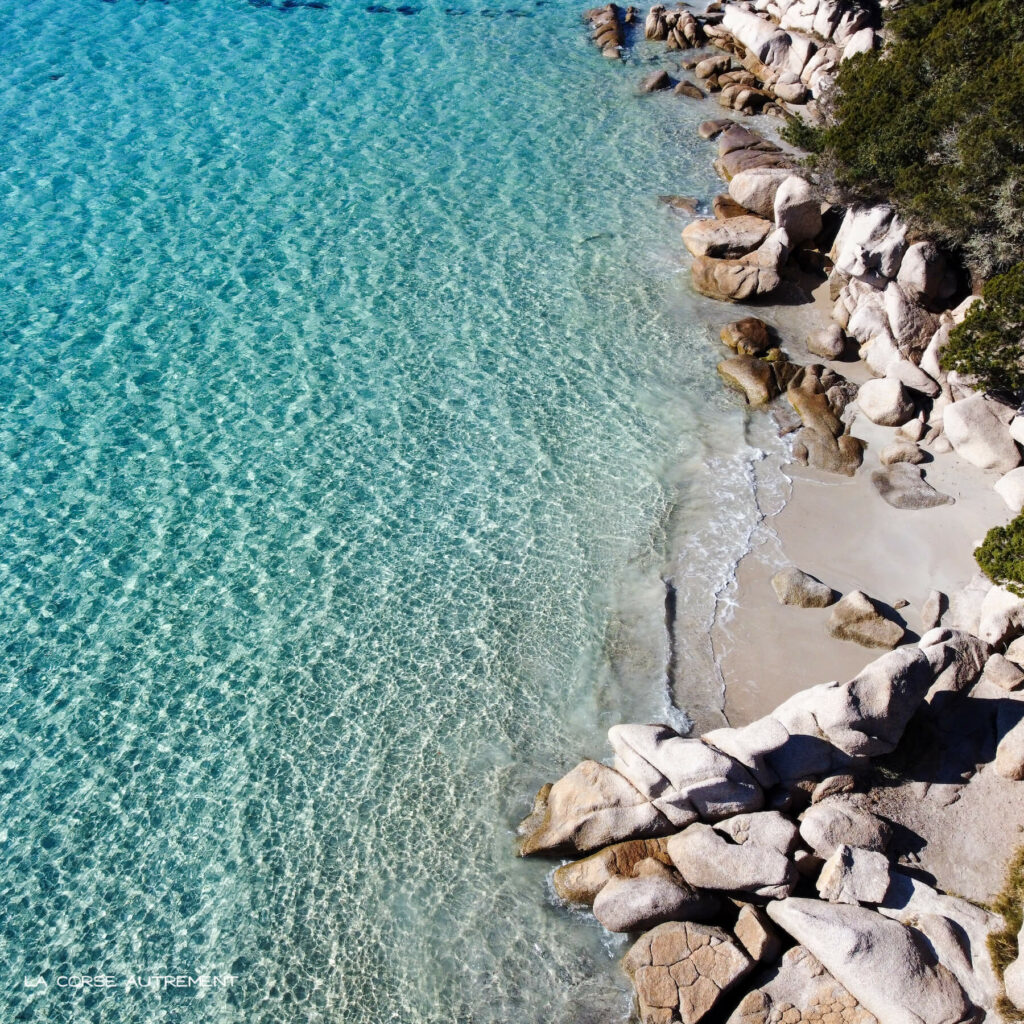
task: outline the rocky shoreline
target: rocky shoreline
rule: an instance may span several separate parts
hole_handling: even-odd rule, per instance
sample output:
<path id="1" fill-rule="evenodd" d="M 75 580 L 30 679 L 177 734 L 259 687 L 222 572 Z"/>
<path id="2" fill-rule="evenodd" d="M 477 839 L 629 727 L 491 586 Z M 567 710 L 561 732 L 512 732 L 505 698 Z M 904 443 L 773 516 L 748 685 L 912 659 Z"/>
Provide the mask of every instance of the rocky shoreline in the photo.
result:
<path id="1" fill-rule="evenodd" d="M 1024 964 L 994 961 L 989 947 L 1005 921 L 978 903 L 992 899 L 1024 827 L 1024 603 L 978 573 L 920 597 L 918 606 L 860 585 L 856 565 L 837 588 L 826 551 L 817 552 L 814 576 L 805 564 L 772 565 L 771 596 L 805 646 L 843 644 L 861 667 L 846 681 L 801 685 L 809 666 L 796 664 L 764 691 L 785 698 L 767 714 L 742 716 L 748 723 L 685 736 L 662 724 L 618 724 L 609 731 L 612 761 L 587 760 L 538 793 L 531 814 L 520 824 L 519 854 L 569 857 L 553 873 L 554 892 L 568 905 L 588 905 L 606 930 L 636 938 L 621 964 L 635 985 L 637 1014 L 643 1023 L 948 1024 L 1004 1019 L 1024 1008 Z M 822 489 L 817 513 L 827 516 L 851 499 L 874 502 L 871 524 L 895 550 L 907 529 L 927 535 L 930 556 L 970 550 L 994 509 L 1016 513 L 1024 506 L 1024 416 L 940 368 L 940 351 L 973 302 L 956 270 L 928 238 L 914 238 L 891 206 L 838 206 L 782 146 L 732 119 L 711 118 L 699 133 L 717 147 L 716 167 L 729 188 L 683 230 L 695 290 L 726 302 L 808 301 L 807 274 L 832 315 L 805 339 L 782 338 L 761 318 L 747 315 L 724 326 L 720 376 L 754 407 L 772 408 L 803 472 L 838 482 Z M 708 91 L 734 113 L 816 117 L 839 62 L 882 43 L 877 11 L 840 0 L 712 4 L 704 14 L 658 6 L 645 13 L 611 4 L 584 15 L 604 56 L 625 60 L 638 33 L 672 50 L 711 49 L 640 81 L 642 93 L 672 88 L 684 100 L 702 101 Z M 751 617 L 745 643 L 756 666 L 758 645 L 770 644 L 785 665 L 788 624 L 767 638 Z M 912 583 L 898 552 L 892 559 L 899 585 Z M 687 216 L 696 208 L 681 197 L 664 197 Z M 955 518 L 979 495 L 977 519 Z M 862 668 L 861 647 L 886 651 Z M 929 516 L 948 525 L 949 537 L 926 524 Z M 758 583 L 768 590 L 767 562 Z"/>

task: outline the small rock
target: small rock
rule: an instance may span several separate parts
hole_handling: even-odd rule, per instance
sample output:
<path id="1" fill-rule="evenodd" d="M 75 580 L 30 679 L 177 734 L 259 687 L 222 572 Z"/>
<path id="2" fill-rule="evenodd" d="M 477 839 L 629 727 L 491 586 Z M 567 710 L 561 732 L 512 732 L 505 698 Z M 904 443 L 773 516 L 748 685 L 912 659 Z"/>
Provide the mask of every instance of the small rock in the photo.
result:
<path id="1" fill-rule="evenodd" d="M 920 509 L 931 508 L 954 503 L 955 499 L 936 490 L 924 480 L 921 468 L 908 462 L 898 462 L 883 469 L 874 471 L 871 476 L 872 483 L 883 499 L 894 508 L 903 509 Z"/>
<path id="2" fill-rule="evenodd" d="M 830 360 L 839 359 L 844 353 L 846 346 L 846 340 L 842 330 L 837 324 L 831 324 L 812 333 L 807 340 L 807 348 L 810 353 Z"/>
<path id="3" fill-rule="evenodd" d="M 901 426 L 897 432 L 897 437 L 904 437 L 908 440 L 915 443 L 919 442 L 924 436 L 927 428 L 924 422 L 920 419 L 914 419 Z"/>
<path id="4" fill-rule="evenodd" d="M 999 653 L 993 653 L 986 663 L 982 676 L 983 680 L 996 686 L 1005 691 L 1015 691 L 1024 683 L 1024 673 L 1018 665 Z"/>
<path id="5" fill-rule="evenodd" d="M 921 464 L 927 457 L 920 447 L 914 443 L 897 438 L 896 440 L 883 448 L 880 453 L 880 463 L 884 466 L 889 466 L 899 463 Z"/>
<path id="6" fill-rule="evenodd" d="M 923 630 L 928 631 L 938 626 L 948 607 L 948 599 L 942 591 L 932 589 L 921 610 L 922 626 Z"/>
<path id="7" fill-rule="evenodd" d="M 977 634 L 984 641 L 993 645 L 1000 645 L 1017 638 L 1024 632 L 1024 600 L 1001 586 L 994 586 L 984 595 L 981 604 Z"/>
<path id="8" fill-rule="evenodd" d="M 713 826 L 717 832 L 728 836 L 736 845 L 744 845 L 750 843 L 757 847 L 772 849 L 784 856 L 791 856 L 799 840 L 799 830 L 793 822 L 777 811 L 772 810 L 740 814 L 718 822 Z"/>
<path id="9" fill-rule="evenodd" d="M 794 605 L 806 608 L 823 608 L 834 604 L 838 598 L 838 593 L 819 580 L 795 567 L 789 567 L 776 573 L 772 578 L 772 586 L 780 603 L 786 605 Z"/>
<path id="10" fill-rule="evenodd" d="M 727 346 L 742 355 L 759 356 L 765 354 L 772 346 L 772 342 L 767 324 L 761 319 L 754 317 L 748 317 L 726 324 L 720 331 L 721 340 Z"/>
<path id="11" fill-rule="evenodd" d="M 890 867 L 888 859 L 884 854 L 843 844 L 837 847 L 831 856 L 826 860 L 816 886 L 821 897 L 827 901 L 851 904 L 881 904 L 885 898 L 890 879 Z"/>
<path id="12" fill-rule="evenodd" d="M 757 253 L 734 260 L 720 259 L 704 256 L 695 257 L 691 267 L 691 275 L 695 289 L 702 295 L 723 301 L 742 302 L 774 292 L 782 282 L 776 267 L 765 266 L 752 259 Z"/>
<path id="13" fill-rule="evenodd" d="M 778 935 L 764 911 L 750 904 L 744 904 L 740 911 L 734 930 L 736 937 L 754 960 L 761 964 L 773 963 L 778 959 L 782 951 L 782 946 Z"/>
<path id="14" fill-rule="evenodd" d="M 847 803 L 832 799 L 813 804 L 805 813 L 800 824 L 800 835 L 816 854 L 828 859 L 841 844 L 883 853 L 891 837 L 891 829 L 887 823 L 870 812 L 859 809 Z"/>
<path id="15" fill-rule="evenodd" d="M 662 195 L 658 197 L 660 202 L 672 208 L 683 212 L 692 215 L 696 213 L 698 206 L 698 201 L 696 198 L 676 195 Z"/>
<path id="16" fill-rule="evenodd" d="M 711 56 L 701 61 L 694 67 L 694 74 L 701 79 L 708 79 L 713 75 L 717 75 L 728 71 L 731 65 L 731 57 L 727 55 Z M 727 128 L 735 122 L 725 121 L 724 124 Z"/>
<path id="17" fill-rule="evenodd" d="M 866 647 L 883 648 L 893 648 L 901 642 L 905 633 L 904 628 L 884 615 L 879 604 L 861 591 L 852 591 L 846 595 L 834 606 L 828 622 L 828 633 L 836 639 L 852 641 Z"/>
<path id="18" fill-rule="evenodd" d="M 721 928 L 689 922 L 670 922 L 658 926 L 641 937 L 623 958 L 623 967 L 632 978 L 637 995 L 640 1020 L 644 1024 L 697 1024 L 716 1004 L 725 992 L 753 969 L 754 963 L 745 951 Z"/>
<path id="19" fill-rule="evenodd" d="M 899 426 L 911 420 L 915 414 L 915 407 L 913 399 L 900 380 L 893 378 L 875 378 L 867 381 L 860 387 L 857 400 L 862 413 L 874 423 L 885 426 Z"/>

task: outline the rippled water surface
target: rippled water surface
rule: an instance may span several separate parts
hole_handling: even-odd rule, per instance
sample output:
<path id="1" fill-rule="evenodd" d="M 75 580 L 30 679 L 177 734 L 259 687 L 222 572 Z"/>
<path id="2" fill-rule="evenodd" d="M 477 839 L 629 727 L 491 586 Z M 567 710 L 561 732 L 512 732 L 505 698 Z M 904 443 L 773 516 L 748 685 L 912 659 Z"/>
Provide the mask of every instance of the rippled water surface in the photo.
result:
<path id="1" fill-rule="evenodd" d="M 551 864 L 515 860 L 512 830 L 540 782 L 604 747 L 603 729 L 614 720 L 663 716 L 657 592 L 669 533 L 688 536 L 686 573 L 704 586 L 724 570 L 729 522 L 749 514 L 743 418 L 715 383 L 707 310 L 678 279 L 680 221 L 654 198 L 660 192 L 713 195 L 709 155 L 692 130 L 704 111 L 682 99 L 633 94 L 642 66 L 609 65 L 587 42 L 573 1 L 504 0 L 513 8 L 416 2 L 393 10 L 331 0 L 323 7 L 225 0 L 8 0 L 0 5 L 0 332 L 0 594 L 2 601 L 0 888 L 1 1019 L 44 1022 L 609 1022 L 628 1012 L 628 988 L 615 963 L 622 943 L 553 905 L 543 882 Z M 209 987 L 131 988 L 131 977 L 202 975 Z M 67 989 L 61 977 L 110 977 L 112 988 Z"/>

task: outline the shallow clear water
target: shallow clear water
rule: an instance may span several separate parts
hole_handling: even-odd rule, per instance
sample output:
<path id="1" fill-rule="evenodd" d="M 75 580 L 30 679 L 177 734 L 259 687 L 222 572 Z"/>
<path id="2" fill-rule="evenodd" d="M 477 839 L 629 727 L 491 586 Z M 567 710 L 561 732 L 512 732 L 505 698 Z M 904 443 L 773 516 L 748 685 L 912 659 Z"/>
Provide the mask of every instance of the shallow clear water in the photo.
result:
<path id="1" fill-rule="evenodd" d="M 550 865 L 513 858 L 513 828 L 539 783 L 604 747 L 603 729 L 614 720 L 664 716 L 658 584 L 671 538 L 687 537 L 685 575 L 718 587 L 733 555 L 728 524 L 750 517 L 744 418 L 716 384 L 708 318 L 728 319 L 678 281 L 680 222 L 653 198 L 660 192 L 713 195 L 709 154 L 692 132 L 702 108 L 669 96 L 635 97 L 640 67 L 611 66 L 587 43 L 575 3 L 513 0 L 514 8 L 424 3 L 401 15 L 330 0 L 327 9 L 259 7 L 241 0 L 9 0 L 0 7 L 0 223 L 0 475 L 0 593 L 3 611 L 0 741 L 0 953 L 7 967 L 0 1019 L 55 1022 L 570 1022 L 622 1019 L 629 1006 L 615 939 L 553 905 L 543 882 Z M 125 980 L 157 974 L 222 976 L 217 988 L 130 989 Z M 88 992 L 63 986 L 59 978 L 104 973 L 115 987 Z"/>

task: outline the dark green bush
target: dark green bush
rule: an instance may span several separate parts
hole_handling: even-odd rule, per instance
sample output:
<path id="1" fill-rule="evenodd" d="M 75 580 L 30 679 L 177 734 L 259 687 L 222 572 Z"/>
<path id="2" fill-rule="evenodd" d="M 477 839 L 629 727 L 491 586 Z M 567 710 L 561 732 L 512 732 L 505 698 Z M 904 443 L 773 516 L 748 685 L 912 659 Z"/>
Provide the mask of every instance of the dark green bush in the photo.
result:
<path id="1" fill-rule="evenodd" d="M 1005 527 L 994 527 L 988 531 L 984 541 L 975 551 L 975 558 L 980 568 L 993 583 L 1003 586 L 1020 597 L 1024 597 L 1024 514 L 1020 514 Z"/>
<path id="2" fill-rule="evenodd" d="M 1024 102 L 1024 6 L 1015 0 L 907 0 L 886 23 L 892 40 L 884 51 L 860 55 L 841 64 L 834 92 L 827 104 L 828 123 L 821 134 L 818 166 L 848 195 L 895 202 L 908 220 L 961 255 L 983 277 L 1024 259 Z"/>
<path id="3" fill-rule="evenodd" d="M 945 371 L 953 370 L 974 378 L 979 386 L 991 391 L 1004 392 L 1014 396 L 1024 394 L 1024 263 L 1015 265 L 1007 274 L 994 277 L 984 284 L 983 301 L 974 304 L 963 322 L 951 332 L 949 343 L 942 352 L 941 363 Z"/>

